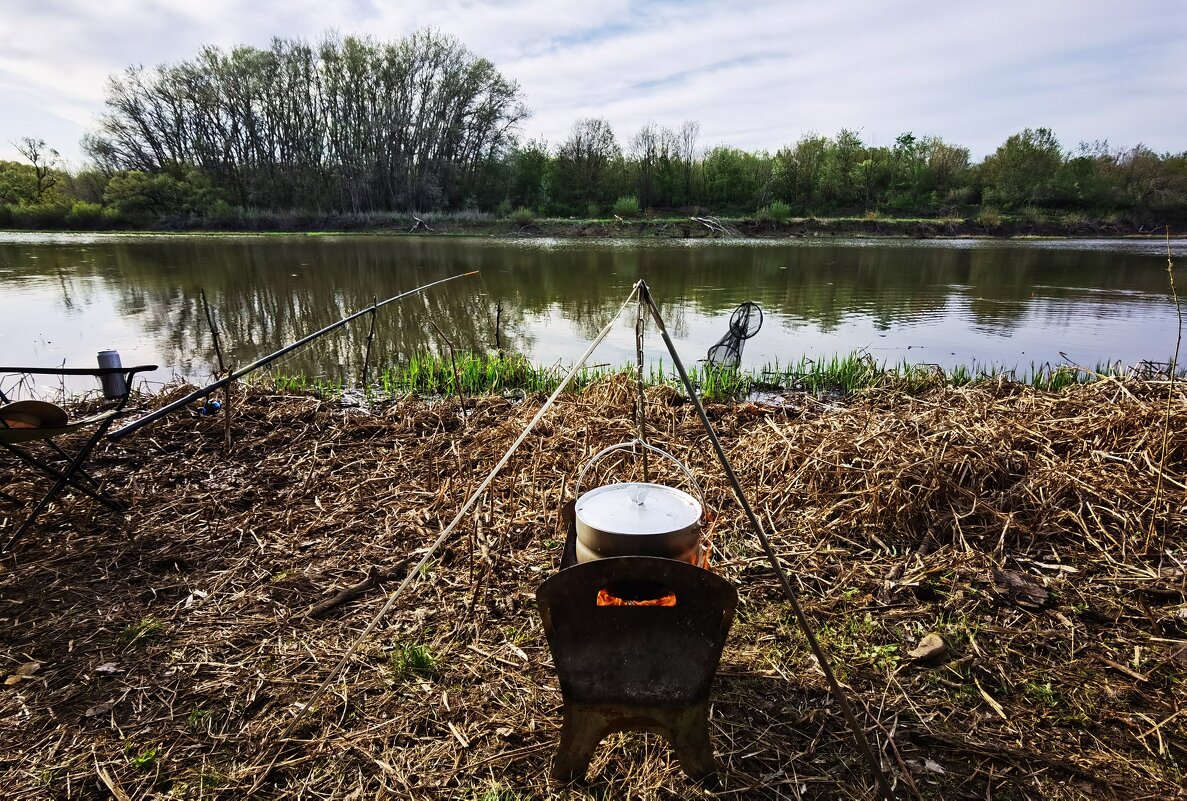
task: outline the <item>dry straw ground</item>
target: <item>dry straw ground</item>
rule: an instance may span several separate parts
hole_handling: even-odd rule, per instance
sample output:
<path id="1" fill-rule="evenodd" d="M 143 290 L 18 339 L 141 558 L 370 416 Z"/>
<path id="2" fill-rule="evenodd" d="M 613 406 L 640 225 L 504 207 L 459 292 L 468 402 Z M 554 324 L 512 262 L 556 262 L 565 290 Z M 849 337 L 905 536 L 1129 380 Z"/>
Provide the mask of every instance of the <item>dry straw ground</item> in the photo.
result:
<path id="1" fill-rule="evenodd" d="M 240 390 L 233 407 L 232 446 L 224 449 L 222 419 L 177 415 L 103 449 L 95 462 L 116 492 L 134 501 L 125 520 L 76 497 L 54 507 L 1 567 L 0 785 L 6 798 L 231 798 L 654 799 L 710 797 L 683 777 L 661 738 L 615 734 L 601 746 L 586 783 L 565 789 L 546 778 L 559 733 L 560 695 L 534 605 L 534 591 L 560 557 L 559 511 L 583 459 L 630 434 L 630 383 L 615 378 L 560 400 L 444 550 L 302 722 L 287 745 L 277 738 L 413 562 L 522 429 L 542 400 L 478 399 L 464 422 L 456 402 L 401 401 L 371 414 L 311 398 Z M 1164 798 L 1182 796 L 1187 760 L 1187 627 L 1185 511 L 1187 397 L 1161 383 L 1109 381 L 1047 394 L 1007 384 L 938 389 L 914 397 L 881 390 L 839 405 L 799 396 L 783 407 L 711 406 L 716 425 L 857 707 L 886 769 L 904 795 L 931 798 Z M 870 798 L 873 785 L 721 473 L 691 407 L 667 388 L 648 391 L 652 438 L 693 466 L 717 512 L 715 567 L 737 584 L 742 599 L 715 686 L 711 726 L 725 798 Z M 309 610 L 366 577 L 373 567 L 388 581 L 318 615 Z M 947 646 L 940 659 L 922 663 L 909 653 L 931 632 Z M 4 461 L 0 479 L 19 498 L 33 491 Z M 1161 431 L 1169 409 L 1171 434 L 1165 456 Z"/>

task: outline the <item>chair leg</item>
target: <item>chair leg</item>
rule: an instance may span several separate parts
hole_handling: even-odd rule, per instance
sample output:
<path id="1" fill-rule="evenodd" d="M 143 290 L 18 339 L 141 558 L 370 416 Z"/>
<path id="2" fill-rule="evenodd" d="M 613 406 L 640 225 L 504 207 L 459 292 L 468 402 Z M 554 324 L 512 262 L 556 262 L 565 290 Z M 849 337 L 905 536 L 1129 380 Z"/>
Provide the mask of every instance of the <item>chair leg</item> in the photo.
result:
<path id="1" fill-rule="evenodd" d="M 70 486 L 116 512 L 126 511 L 126 506 L 120 501 L 102 489 L 98 482 L 80 467 L 77 471 L 78 475 L 85 477 L 93 486 L 89 486 L 78 481 L 72 476 L 66 479 Z M 66 474 L 57 467 L 13 446 L 6 443 L 0 443 L 1 446 L 14 453 L 28 464 L 36 467 L 48 475 L 56 479 L 62 479 Z M 64 454 L 68 463 L 74 459 L 68 454 Z"/>
<path id="2" fill-rule="evenodd" d="M 63 472 L 50 468 L 49 472 L 58 477 L 54 485 L 37 504 L 24 522 L 0 549 L 4 551 L 11 550 L 53 499 L 68 485 L 76 488 L 117 511 L 123 511 L 123 505 L 113 499 L 106 499 L 72 480 L 74 475 L 88 459 L 94 447 L 106 431 L 110 423 L 109 422 L 99 427 L 66 468 Z M 17 450 L 8 445 L 8 450 Z"/>

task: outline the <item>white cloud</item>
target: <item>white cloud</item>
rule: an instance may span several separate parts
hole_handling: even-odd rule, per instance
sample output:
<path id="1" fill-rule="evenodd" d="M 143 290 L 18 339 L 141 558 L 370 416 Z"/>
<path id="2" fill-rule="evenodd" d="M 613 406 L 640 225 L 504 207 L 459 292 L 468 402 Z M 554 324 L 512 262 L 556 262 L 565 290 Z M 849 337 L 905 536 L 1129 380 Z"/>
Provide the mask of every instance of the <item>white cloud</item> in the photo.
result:
<path id="1" fill-rule="evenodd" d="M 579 116 L 607 116 L 623 143 L 647 120 L 674 127 L 686 118 L 701 121 L 703 143 L 774 149 L 810 131 L 833 134 L 843 127 L 860 130 L 865 141 L 888 145 L 902 131 L 938 135 L 982 157 L 1022 127 L 1050 126 L 1069 148 L 1082 139 L 1107 139 L 1116 145 L 1148 144 L 1158 150 L 1187 150 L 1180 101 L 1187 87 L 1182 31 L 1187 29 L 1187 5 L 1175 0 L 1132 0 L 1123 10 L 1108 0 L 936 4 L 933 0 L 822 2 L 814 0 L 737 2 L 608 0 L 601 3 L 542 0 L 354 0 L 332 4 L 321 0 L 155 0 L 0 0 L 0 158 L 16 157 L 7 142 L 27 135 L 43 137 L 77 162 L 77 142 L 101 108 L 106 78 L 129 65 L 181 61 L 205 45 L 266 44 L 272 36 L 318 39 L 328 29 L 391 40 L 428 25 L 456 36 L 472 51 L 492 59 L 506 75 L 519 81 L 534 115 L 523 131 L 559 144 Z"/>

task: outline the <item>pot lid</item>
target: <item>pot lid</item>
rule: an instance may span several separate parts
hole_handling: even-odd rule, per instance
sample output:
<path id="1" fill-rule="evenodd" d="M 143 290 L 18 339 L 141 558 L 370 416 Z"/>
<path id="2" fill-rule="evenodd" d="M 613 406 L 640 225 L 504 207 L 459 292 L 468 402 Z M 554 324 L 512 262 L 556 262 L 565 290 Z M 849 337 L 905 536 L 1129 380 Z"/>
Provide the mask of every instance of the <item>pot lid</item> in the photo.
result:
<path id="1" fill-rule="evenodd" d="M 633 535 L 647 535 L 662 534 L 684 530 L 696 524 L 702 513 L 701 504 L 689 494 L 674 488 L 652 483 L 630 482 L 599 487 L 581 495 L 576 504 L 576 515 L 585 525 L 602 532 Z"/>

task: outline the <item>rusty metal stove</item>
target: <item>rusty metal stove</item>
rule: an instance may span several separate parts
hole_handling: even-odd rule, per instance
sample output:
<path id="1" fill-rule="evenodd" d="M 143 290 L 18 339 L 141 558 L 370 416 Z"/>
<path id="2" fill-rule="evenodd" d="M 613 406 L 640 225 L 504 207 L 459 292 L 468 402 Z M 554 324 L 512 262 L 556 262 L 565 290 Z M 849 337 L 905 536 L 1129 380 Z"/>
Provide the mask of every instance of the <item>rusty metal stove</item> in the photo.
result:
<path id="1" fill-rule="evenodd" d="M 707 570 L 685 562 L 650 556 L 624 556 L 577 564 L 571 547 L 567 547 L 559 572 L 542 583 L 536 596 L 562 691 L 563 729 L 551 776 L 566 782 L 583 777 L 598 744 L 609 733 L 634 730 L 660 733 L 668 739 L 685 773 L 697 781 L 711 781 L 717 778 L 708 729 L 709 692 L 736 607 L 738 593 L 729 582 Z M 625 600 L 645 600 L 675 594 L 674 606 L 598 605 L 599 589 Z"/>

